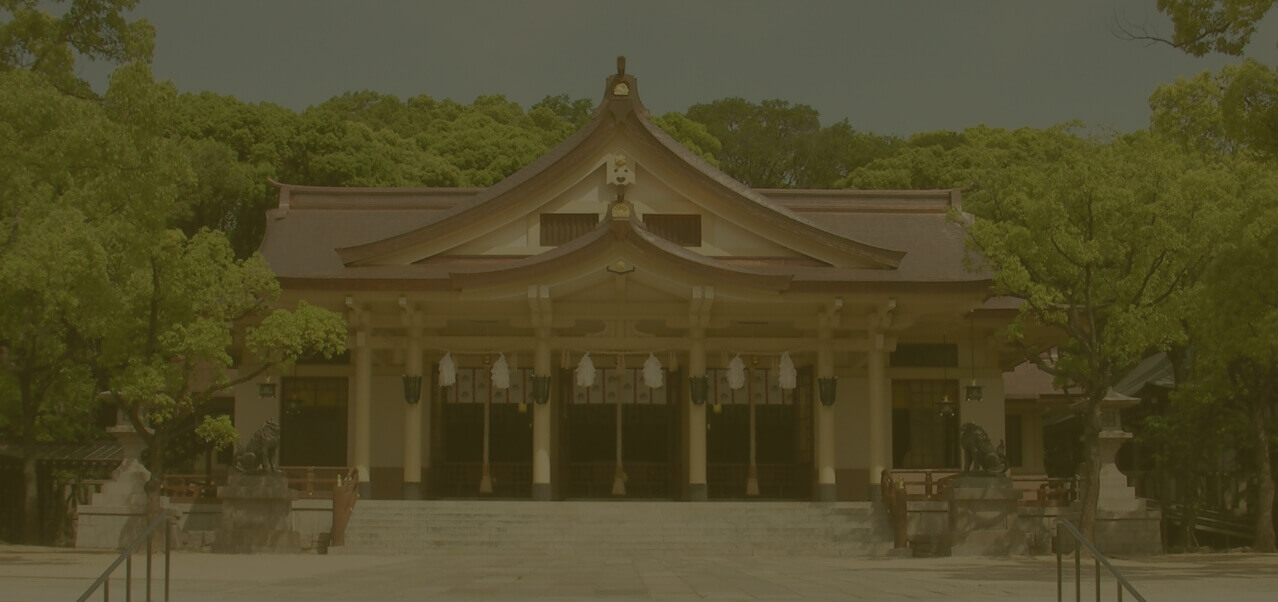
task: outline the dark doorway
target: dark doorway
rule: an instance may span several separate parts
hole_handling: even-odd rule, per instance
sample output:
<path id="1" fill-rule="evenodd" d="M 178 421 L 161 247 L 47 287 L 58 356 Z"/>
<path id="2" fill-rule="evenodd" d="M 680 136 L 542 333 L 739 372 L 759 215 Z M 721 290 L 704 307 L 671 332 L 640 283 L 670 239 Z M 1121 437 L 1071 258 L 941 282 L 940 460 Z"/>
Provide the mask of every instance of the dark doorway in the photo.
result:
<path id="1" fill-rule="evenodd" d="M 458 370 L 456 384 L 442 390 L 441 427 L 437 432 L 440 438 L 438 450 L 442 454 L 438 465 L 436 488 L 440 496 L 470 498 L 480 496 L 479 487 L 483 472 L 484 414 L 487 404 L 489 415 L 489 468 L 493 486 L 492 497 L 513 498 L 531 497 L 531 473 L 533 411 L 524 395 L 530 373 L 526 370 L 512 370 L 510 389 L 494 389 L 487 369 L 462 368 Z"/>
<path id="2" fill-rule="evenodd" d="M 671 498 L 678 474 L 676 461 L 679 457 L 679 405 L 671 393 L 671 376 L 667 374 L 662 388 L 649 388 L 643 382 L 641 369 L 621 370 L 605 369 L 599 371 L 595 386 L 588 389 L 575 387 L 572 371 L 564 371 L 561 380 L 565 385 L 562 398 L 570 401 L 562 406 L 561 423 L 561 473 L 565 481 L 564 496 L 572 498 L 593 498 L 612 497 L 617 455 L 617 421 L 619 410 L 622 427 L 622 464 L 625 477 L 625 498 Z"/>
<path id="3" fill-rule="evenodd" d="M 707 408 L 707 490 L 712 499 L 746 499 L 746 485 L 749 474 L 750 410 L 753 401 L 755 416 L 755 454 L 760 499 L 808 499 L 811 494 L 809 483 L 811 468 L 811 414 L 801 412 L 804 406 L 798 399 L 810 400 L 809 378 L 800 378 L 800 388 L 782 391 L 776 383 L 776 371 L 756 369 L 750 371 L 745 386 L 734 390 L 729 386 L 725 370 L 711 370 L 710 403 Z"/>
<path id="4" fill-rule="evenodd" d="M 279 457 L 281 466 L 345 466 L 347 462 L 347 427 L 348 381 L 345 377 L 327 378 L 295 378 L 283 378 L 280 424 L 281 428 Z"/>

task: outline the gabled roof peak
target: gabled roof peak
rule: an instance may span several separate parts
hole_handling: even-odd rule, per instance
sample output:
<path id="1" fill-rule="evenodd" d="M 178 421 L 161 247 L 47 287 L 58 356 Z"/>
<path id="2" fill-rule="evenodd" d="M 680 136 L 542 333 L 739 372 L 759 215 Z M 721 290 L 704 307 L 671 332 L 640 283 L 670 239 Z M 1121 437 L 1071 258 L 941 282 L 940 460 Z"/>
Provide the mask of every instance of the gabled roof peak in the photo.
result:
<path id="1" fill-rule="evenodd" d="M 624 122 L 627 113 L 637 113 L 648 116 L 647 110 L 642 104 L 639 98 L 636 78 L 626 74 L 626 58 L 622 56 L 617 56 L 617 73 L 607 78 L 603 98 L 599 110 L 608 110 L 617 122 Z"/>

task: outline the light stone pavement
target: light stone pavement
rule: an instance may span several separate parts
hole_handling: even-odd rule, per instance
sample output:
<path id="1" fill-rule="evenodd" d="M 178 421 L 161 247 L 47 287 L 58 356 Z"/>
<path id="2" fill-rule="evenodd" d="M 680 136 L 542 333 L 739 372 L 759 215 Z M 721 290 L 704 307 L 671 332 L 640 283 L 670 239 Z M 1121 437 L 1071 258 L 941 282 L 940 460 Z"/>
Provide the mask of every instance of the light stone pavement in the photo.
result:
<path id="1" fill-rule="evenodd" d="M 761 556 L 607 555 L 564 554 L 546 558 L 497 552 L 485 554 L 467 552 L 416 556 L 308 555 L 224 555 L 175 551 L 172 560 L 172 599 L 184 601 L 258 600 L 283 602 L 357 600 L 917 600 L 1055 600 L 1055 556 L 990 559 L 956 558 L 915 559 L 893 558 L 883 559 Z M 1114 561 L 1117 566 L 1149 601 L 1278 600 L 1278 555 L 1197 554 Z M 74 601 L 114 558 L 113 553 L 20 546 L 0 546 L 0 602 Z M 143 600 L 144 556 L 134 559 L 134 600 Z M 1092 600 L 1095 592 L 1092 569 L 1084 557 L 1083 599 Z M 111 599 L 124 600 L 123 565 L 112 583 Z M 1115 600 L 1115 581 L 1106 575 L 1102 582 L 1102 600 Z M 154 557 L 156 576 L 162 575 L 163 555 Z M 154 599 L 162 600 L 162 580 L 155 581 Z M 1072 581 L 1068 581 L 1064 599 L 1073 600 Z M 1071 580 L 1072 563 L 1066 563 L 1066 579 Z"/>

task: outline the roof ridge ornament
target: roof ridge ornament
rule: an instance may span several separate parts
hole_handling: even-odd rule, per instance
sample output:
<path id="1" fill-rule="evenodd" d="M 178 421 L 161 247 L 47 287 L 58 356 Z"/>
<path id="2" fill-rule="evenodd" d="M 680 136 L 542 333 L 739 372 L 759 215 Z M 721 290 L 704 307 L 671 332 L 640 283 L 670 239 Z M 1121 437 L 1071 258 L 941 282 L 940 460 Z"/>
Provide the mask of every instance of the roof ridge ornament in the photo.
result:
<path id="1" fill-rule="evenodd" d="M 617 73 L 613 78 L 615 82 L 611 90 L 613 96 L 618 97 L 628 97 L 630 94 L 630 87 L 627 81 L 627 77 L 625 72 L 626 60 L 624 56 L 617 56 Z"/>

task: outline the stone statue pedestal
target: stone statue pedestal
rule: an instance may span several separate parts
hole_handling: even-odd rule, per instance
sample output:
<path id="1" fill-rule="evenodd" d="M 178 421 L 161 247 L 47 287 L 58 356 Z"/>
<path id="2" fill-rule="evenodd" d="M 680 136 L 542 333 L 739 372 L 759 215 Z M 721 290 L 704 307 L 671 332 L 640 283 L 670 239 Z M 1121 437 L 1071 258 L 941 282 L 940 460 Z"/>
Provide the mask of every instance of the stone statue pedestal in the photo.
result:
<path id="1" fill-rule="evenodd" d="M 147 514 L 148 497 L 144 486 L 152 475 L 140 462 L 141 453 L 146 448 L 142 437 L 132 425 L 122 424 L 105 429 L 115 437 L 123 449 L 123 461 L 113 472 L 111 480 L 103 484 L 100 492 L 94 494 L 91 504 L 79 507 L 78 513 L 76 548 L 102 548 L 119 549 L 131 543 L 148 525 Z"/>
<path id="2" fill-rule="evenodd" d="M 1014 486 L 1010 478 L 1004 475 L 960 474 L 955 480 L 949 494 L 949 515 L 952 556 L 1001 556 L 1024 553 L 1025 537 L 1017 527 L 1017 509 L 1021 494 Z"/>
<path id="3" fill-rule="evenodd" d="M 300 539 L 292 524 L 292 503 L 298 493 L 289 488 L 286 476 L 277 473 L 251 474 L 232 472 L 228 485 L 218 487 L 218 495 L 222 502 L 221 528 L 217 531 L 212 551 L 220 553 L 295 553 L 300 551 Z"/>

